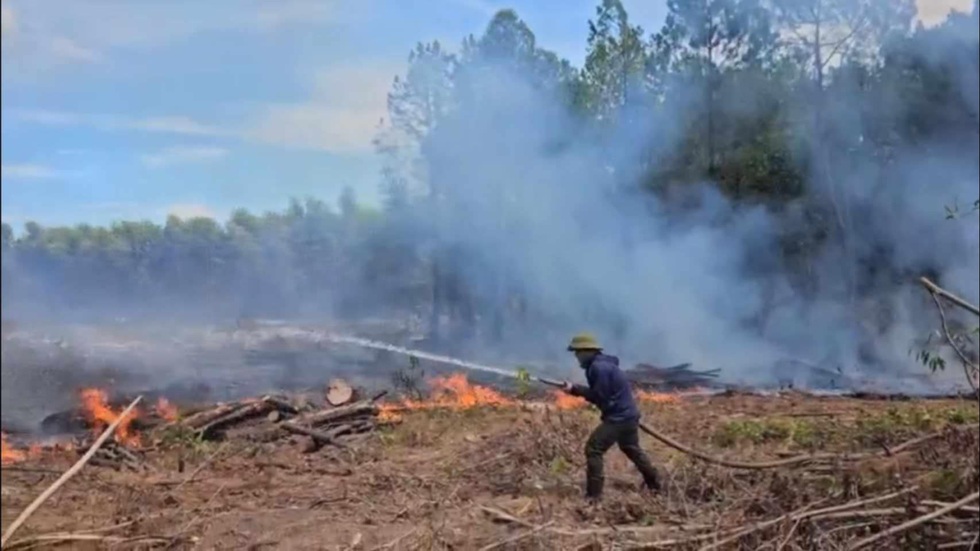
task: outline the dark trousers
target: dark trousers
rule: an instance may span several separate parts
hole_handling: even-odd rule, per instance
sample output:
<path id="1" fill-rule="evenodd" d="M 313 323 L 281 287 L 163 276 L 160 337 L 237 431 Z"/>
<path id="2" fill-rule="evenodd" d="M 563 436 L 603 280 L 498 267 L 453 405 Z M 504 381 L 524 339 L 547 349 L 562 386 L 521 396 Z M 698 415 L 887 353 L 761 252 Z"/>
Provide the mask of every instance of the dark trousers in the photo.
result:
<path id="1" fill-rule="evenodd" d="M 596 499 L 601 497 L 604 483 L 604 465 L 603 456 L 614 444 L 618 444 L 619 448 L 631 461 L 640 472 L 647 487 L 656 491 L 661 489 L 660 477 L 658 471 L 654 468 L 646 454 L 639 445 L 638 421 L 630 421 L 619 423 L 603 421 L 592 433 L 586 444 L 587 474 L 586 493 L 587 497 Z"/>

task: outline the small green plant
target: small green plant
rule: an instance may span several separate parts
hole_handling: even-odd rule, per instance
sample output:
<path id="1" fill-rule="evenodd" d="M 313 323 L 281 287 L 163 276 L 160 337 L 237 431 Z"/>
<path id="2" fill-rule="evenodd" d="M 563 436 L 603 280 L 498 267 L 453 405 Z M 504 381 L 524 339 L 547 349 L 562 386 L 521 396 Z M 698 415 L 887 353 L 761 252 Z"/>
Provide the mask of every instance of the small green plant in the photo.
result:
<path id="1" fill-rule="evenodd" d="M 959 425 L 980 422 L 980 411 L 974 408 L 958 407 L 946 411 L 944 417 L 948 423 Z"/>
<path id="2" fill-rule="evenodd" d="M 200 432 L 190 428 L 175 424 L 175 425 L 166 428 L 162 433 L 160 439 L 160 445 L 163 447 L 187 449 L 196 454 L 207 453 L 210 446 L 209 442 L 205 440 Z"/>
<path id="3" fill-rule="evenodd" d="M 797 420 L 775 418 L 769 419 L 738 420 L 729 422 L 719 428 L 714 435 L 713 439 L 716 444 L 723 447 L 732 447 L 743 443 L 760 444 L 768 442 L 782 442 L 808 448 L 819 447 L 822 442 L 826 440 L 825 432 L 810 422 Z"/>
<path id="4" fill-rule="evenodd" d="M 567 473 L 570 469 L 571 465 L 569 463 L 565 458 L 561 456 L 557 456 L 551 460 L 548 467 L 549 471 L 552 475 L 561 475 Z"/>
<path id="5" fill-rule="evenodd" d="M 927 480 L 927 485 L 935 492 L 942 496 L 946 496 L 950 497 L 959 495 L 963 491 L 961 487 L 964 485 L 964 477 L 952 469 L 945 468 L 938 469 L 929 474 Z"/>
<path id="6" fill-rule="evenodd" d="M 516 373 L 516 377 L 518 384 L 517 393 L 519 398 L 524 398 L 530 393 L 531 387 L 531 377 L 529 372 L 524 366 L 518 366 Z"/>
<path id="7" fill-rule="evenodd" d="M 904 408 L 892 407 L 883 413 L 861 417 L 856 421 L 857 438 L 865 443 L 874 444 L 908 437 L 912 433 L 933 430 L 940 424 L 930 411 L 923 407 L 912 407 Z"/>

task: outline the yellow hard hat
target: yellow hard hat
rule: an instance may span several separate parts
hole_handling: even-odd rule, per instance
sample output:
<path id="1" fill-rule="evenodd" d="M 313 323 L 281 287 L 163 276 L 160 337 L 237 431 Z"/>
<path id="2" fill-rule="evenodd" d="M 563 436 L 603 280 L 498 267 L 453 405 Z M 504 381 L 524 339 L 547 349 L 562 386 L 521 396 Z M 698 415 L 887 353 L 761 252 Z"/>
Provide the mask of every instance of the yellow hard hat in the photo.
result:
<path id="1" fill-rule="evenodd" d="M 602 349 L 601 345 L 593 335 L 589 333 L 581 333 L 574 336 L 568 346 L 568 351 L 598 350 Z"/>

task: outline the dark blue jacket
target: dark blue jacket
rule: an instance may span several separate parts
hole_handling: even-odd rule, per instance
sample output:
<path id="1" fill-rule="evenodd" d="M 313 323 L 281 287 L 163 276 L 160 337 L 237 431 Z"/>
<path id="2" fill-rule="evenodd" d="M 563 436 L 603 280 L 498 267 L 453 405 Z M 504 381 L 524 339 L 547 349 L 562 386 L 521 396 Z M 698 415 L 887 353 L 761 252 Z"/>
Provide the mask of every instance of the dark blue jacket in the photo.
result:
<path id="1" fill-rule="evenodd" d="M 620 367 L 618 357 L 599 353 L 585 370 L 589 386 L 575 385 L 572 390 L 572 394 L 582 397 L 599 408 L 601 412 L 602 420 L 615 423 L 640 420 L 640 412 L 636 405 L 630 384 Z"/>

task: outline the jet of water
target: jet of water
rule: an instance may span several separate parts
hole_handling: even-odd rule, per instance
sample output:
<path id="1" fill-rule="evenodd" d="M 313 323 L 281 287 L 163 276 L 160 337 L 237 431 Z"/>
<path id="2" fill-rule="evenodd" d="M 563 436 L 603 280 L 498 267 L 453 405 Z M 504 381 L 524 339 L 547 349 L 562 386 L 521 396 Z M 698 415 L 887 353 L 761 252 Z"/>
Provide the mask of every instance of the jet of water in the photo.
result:
<path id="1" fill-rule="evenodd" d="M 325 340 L 332 342 L 350 344 L 378 350 L 382 350 L 444 364 L 453 365 L 467 369 L 493 373 L 509 377 L 518 377 L 518 372 L 497 367 L 479 364 L 441 355 L 433 354 L 419 350 L 411 349 L 373 340 L 350 336 L 334 334 L 324 334 Z"/>

